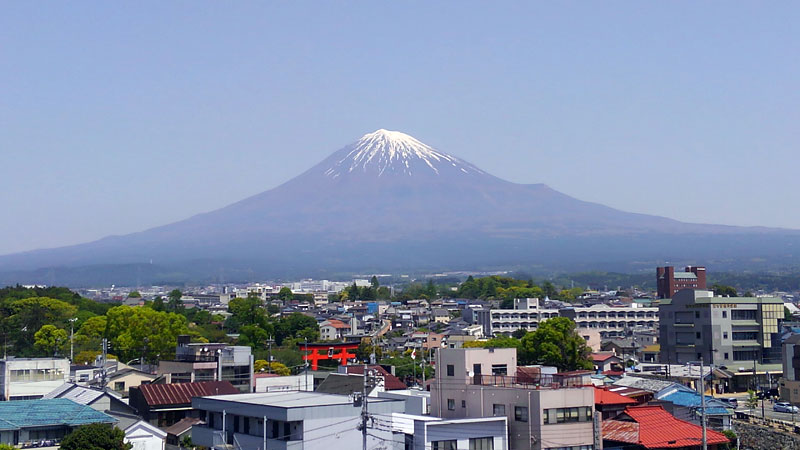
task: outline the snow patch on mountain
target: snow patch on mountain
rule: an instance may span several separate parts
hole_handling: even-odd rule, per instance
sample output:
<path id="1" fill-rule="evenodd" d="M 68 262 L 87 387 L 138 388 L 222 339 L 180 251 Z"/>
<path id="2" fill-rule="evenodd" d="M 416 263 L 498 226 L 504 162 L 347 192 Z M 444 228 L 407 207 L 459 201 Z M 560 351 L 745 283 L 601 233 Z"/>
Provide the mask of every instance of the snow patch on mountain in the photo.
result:
<path id="1" fill-rule="evenodd" d="M 440 171 L 450 168 L 455 168 L 466 174 L 474 173 L 483 174 L 484 172 L 474 166 L 459 159 L 436 150 L 413 137 L 402 132 L 380 129 L 374 132 L 366 134 L 353 144 L 345 157 L 335 163 L 323 173 L 327 176 L 333 178 L 355 171 L 374 172 L 380 177 L 385 173 L 398 173 L 406 175 L 412 175 L 415 169 L 428 169 L 439 175 Z"/>

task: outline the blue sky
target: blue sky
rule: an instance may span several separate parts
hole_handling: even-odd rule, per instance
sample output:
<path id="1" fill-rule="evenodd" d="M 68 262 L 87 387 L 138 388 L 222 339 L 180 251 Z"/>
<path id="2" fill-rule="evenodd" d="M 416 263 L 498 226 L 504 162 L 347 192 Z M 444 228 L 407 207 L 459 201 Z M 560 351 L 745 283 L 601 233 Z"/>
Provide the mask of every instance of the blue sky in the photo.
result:
<path id="1" fill-rule="evenodd" d="M 88 2 L 70 3 L 4 2 L 0 7 L 0 192 L 4 214 L 0 224 L 0 254 L 75 243 L 146 229 L 217 208 L 283 183 L 365 133 L 381 128 L 403 131 L 508 180 L 525 183 L 542 182 L 572 196 L 630 211 L 663 215 L 686 221 L 800 228 L 798 157 L 800 130 L 800 35 L 795 28 L 800 8 L 796 3 L 654 2 L 359 2 L 176 2 Z"/>

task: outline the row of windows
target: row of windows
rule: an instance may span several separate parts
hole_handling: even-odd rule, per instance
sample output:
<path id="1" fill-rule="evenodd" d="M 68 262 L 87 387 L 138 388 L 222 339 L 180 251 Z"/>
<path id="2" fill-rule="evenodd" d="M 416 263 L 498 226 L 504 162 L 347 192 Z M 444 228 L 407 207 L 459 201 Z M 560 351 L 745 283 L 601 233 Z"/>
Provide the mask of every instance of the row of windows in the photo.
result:
<path id="1" fill-rule="evenodd" d="M 592 421 L 592 407 L 571 407 L 569 408 L 565 408 L 545 409 L 543 422 L 546 424 L 551 424 L 571 422 L 579 422 Z"/>
<path id="2" fill-rule="evenodd" d="M 469 438 L 469 450 L 493 450 L 494 448 L 493 444 L 495 440 L 491 437 L 484 437 L 480 438 Z M 457 440 L 441 440 L 441 441 L 432 441 L 432 450 L 457 450 Z"/>
<path id="3" fill-rule="evenodd" d="M 64 377 L 64 373 L 61 369 L 57 369 L 30 369 L 10 370 L 10 382 L 23 381 L 53 381 L 65 378 Z"/>

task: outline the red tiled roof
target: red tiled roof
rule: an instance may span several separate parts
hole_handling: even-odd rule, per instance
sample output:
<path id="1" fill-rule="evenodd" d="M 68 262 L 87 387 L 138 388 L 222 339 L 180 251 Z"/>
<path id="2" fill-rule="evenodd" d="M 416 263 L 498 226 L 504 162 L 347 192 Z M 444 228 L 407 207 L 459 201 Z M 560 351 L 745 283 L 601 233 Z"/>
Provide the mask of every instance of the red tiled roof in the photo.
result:
<path id="1" fill-rule="evenodd" d="M 624 371 L 618 370 L 607 370 L 602 372 L 603 375 L 612 376 L 620 376 L 624 375 Z"/>
<path id="2" fill-rule="evenodd" d="M 615 392 L 612 392 L 604 388 L 595 387 L 595 405 L 616 405 L 635 404 L 638 403 L 634 400 L 623 396 Z"/>
<path id="3" fill-rule="evenodd" d="M 350 328 L 350 325 L 347 324 L 339 320 L 335 319 L 330 319 L 327 321 L 329 325 L 335 328 L 339 328 L 343 329 L 346 328 Z"/>
<path id="4" fill-rule="evenodd" d="M 178 383 L 168 384 L 144 384 L 139 387 L 143 397 L 149 406 L 172 405 L 179 405 L 190 404 L 193 397 L 217 395 L 236 394 L 241 392 L 228 381 L 210 381 L 208 382 Z"/>
<path id="5" fill-rule="evenodd" d="M 400 379 L 393 375 L 381 366 L 377 365 L 370 366 L 369 369 L 375 369 L 384 377 L 384 390 L 404 390 L 409 388 Z M 345 367 L 346 373 L 353 374 L 364 374 L 364 365 L 350 365 Z"/>
<path id="6" fill-rule="evenodd" d="M 637 424 L 638 430 L 629 421 L 621 420 L 607 420 L 603 422 L 603 438 L 611 441 L 637 444 L 649 449 L 696 447 L 700 445 L 702 436 L 702 430 L 700 426 L 677 419 L 666 411 L 660 406 L 635 406 L 627 408 L 621 417 L 627 416 Z M 723 434 L 712 430 L 707 430 L 707 443 L 712 445 L 730 442 Z"/>
<path id="7" fill-rule="evenodd" d="M 596 352 L 598 353 L 593 353 L 592 352 L 591 357 L 594 362 L 602 362 L 608 360 L 609 358 L 616 357 L 612 352 Z"/>

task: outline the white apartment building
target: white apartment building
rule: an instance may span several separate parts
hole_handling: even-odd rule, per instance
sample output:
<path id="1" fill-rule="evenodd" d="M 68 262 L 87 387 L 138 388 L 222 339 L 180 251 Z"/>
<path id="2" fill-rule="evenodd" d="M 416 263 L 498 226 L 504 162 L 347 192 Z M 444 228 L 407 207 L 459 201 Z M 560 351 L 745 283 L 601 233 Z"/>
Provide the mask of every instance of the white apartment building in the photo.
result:
<path id="1" fill-rule="evenodd" d="M 496 309 L 470 308 L 465 315 L 465 319 L 483 327 L 484 332 L 488 337 L 499 333 L 508 334 L 520 329 L 533 331 L 537 328 L 540 322 L 555 317 L 566 317 L 572 319 L 578 328 L 602 330 L 623 330 L 635 328 L 646 328 L 657 329 L 659 320 L 657 307 L 642 307 L 637 304 L 624 307 L 618 307 L 602 304 L 584 307 L 580 306 L 559 309 L 551 308 L 543 308 L 539 299 L 535 298 L 515 299 L 513 309 Z"/>

